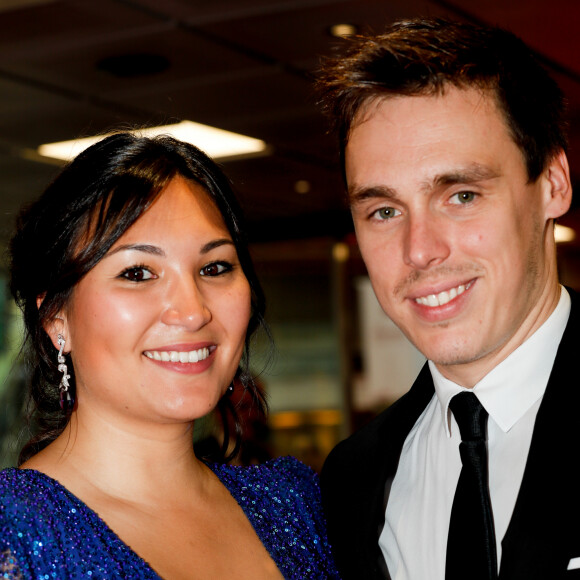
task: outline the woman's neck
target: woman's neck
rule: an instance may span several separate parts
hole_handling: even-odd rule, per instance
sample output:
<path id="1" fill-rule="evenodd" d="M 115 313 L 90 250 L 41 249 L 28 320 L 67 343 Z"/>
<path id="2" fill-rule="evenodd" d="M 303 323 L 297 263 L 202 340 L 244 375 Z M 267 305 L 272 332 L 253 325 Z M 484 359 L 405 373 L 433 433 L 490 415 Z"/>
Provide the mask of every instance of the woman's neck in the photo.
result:
<path id="1" fill-rule="evenodd" d="M 166 502 L 168 497 L 179 497 L 185 490 L 202 492 L 208 476 L 208 470 L 195 456 L 193 449 L 193 423 L 181 424 L 159 424 L 142 426 L 105 420 L 104 418 L 77 411 L 72 415 L 68 425 L 60 436 L 43 450 L 24 464 L 22 468 L 37 469 L 56 479 L 81 499 L 85 496 L 100 492 L 123 501 L 129 500 L 156 501 L 162 495 Z"/>

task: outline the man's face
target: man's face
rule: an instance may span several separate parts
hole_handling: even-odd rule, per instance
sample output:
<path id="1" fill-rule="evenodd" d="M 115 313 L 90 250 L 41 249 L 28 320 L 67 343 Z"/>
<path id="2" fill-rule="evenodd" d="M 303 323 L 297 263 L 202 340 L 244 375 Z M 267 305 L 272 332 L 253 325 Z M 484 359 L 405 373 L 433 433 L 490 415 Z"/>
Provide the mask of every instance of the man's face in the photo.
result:
<path id="1" fill-rule="evenodd" d="M 529 183 L 523 155 L 514 142 L 491 96 L 479 90 L 450 88 L 441 96 L 392 97 L 371 103 L 354 125 L 345 151 L 346 169 L 352 211 L 359 244 L 376 294 L 383 309 L 425 356 L 434 361 L 446 377 L 471 387 L 537 329 L 554 307 L 559 295 L 555 263 L 552 218 L 566 210 L 554 210 L 554 186 L 566 179 L 566 163 L 554 161 L 536 182 Z"/>

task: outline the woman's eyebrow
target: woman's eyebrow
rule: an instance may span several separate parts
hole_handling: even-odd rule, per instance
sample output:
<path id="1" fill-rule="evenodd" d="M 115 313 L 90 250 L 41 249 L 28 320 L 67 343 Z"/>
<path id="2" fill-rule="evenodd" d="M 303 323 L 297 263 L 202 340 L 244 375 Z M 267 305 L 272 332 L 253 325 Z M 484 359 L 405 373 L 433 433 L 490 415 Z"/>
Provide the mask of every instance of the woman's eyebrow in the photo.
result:
<path id="1" fill-rule="evenodd" d="M 221 238 L 219 239 L 213 240 L 202 246 L 200 250 L 200 254 L 205 254 L 209 252 L 214 249 L 227 244 L 234 246 L 234 244 L 232 240 L 228 238 Z"/>
<path id="2" fill-rule="evenodd" d="M 151 244 L 121 244 L 121 245 L 111 249 L 106 256 L 112 256 L 121 252 L 141 252 L 155 256 L 159 256 L 163 258 L 167 255 L 159 246 L 155 246 Z M 228 238 L 220 238 L 209 242 L 201 247 L 199 251 L 200 254 L 206 254 L 209 252 L 227 244 L 234 245 L 234 242 Z"/>
<path id="3" fill-rule="evenodd" d="M 159 247 L 154 245 L 146 244 L 124 244 L 114 248 L 109 251 L 108 255 L 112 255 L 118 253 L 122 251 L 137 251 L 153 255 L 165 257 L 166 253 Z"/>
<path id="4" fill-rule="evenodd" d="M 157 246 L 149 244 L 141 244 L 137 243 L 135 244 L 123 244 L 114 248 L 109 251 L 108 256 L 116 254 L 123 251 L 136 251 L 165 258 L 166 254 L 163 249 Z M 219 247 L 225 245 L 234 245 L 233 240 L 226 238 L 218 238 L 220 239 L 213 240 L 203 245 L 200 250 L 200 254 L 206 254 Z"/>

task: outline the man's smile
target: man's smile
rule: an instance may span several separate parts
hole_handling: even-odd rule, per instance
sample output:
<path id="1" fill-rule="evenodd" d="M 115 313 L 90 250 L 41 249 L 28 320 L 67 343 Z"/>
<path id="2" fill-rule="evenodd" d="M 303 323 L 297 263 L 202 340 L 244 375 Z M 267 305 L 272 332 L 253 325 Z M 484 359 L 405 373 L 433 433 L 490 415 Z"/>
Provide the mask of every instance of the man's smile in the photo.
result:
<path id="1" fill-rule="evenodd" d="M 430 307 L 434 307 L 443 306 L 461 294 L 472 285 L 473 281 L 466 284 L 461 284 L 449 290 L 441 292 L 437 294 L 431 294 L 415 298 L 415 301 L 419 304 Z"/>

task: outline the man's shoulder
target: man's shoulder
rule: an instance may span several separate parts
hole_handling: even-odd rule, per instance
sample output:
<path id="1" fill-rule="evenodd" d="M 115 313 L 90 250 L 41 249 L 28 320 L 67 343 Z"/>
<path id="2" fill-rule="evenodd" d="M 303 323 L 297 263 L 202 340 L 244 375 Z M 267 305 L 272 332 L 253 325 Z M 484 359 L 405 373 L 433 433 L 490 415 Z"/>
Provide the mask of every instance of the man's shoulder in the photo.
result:
<path id="1" fill-rule="evenodd" d="M 577 364 L 577 348 L 580 331 L 580 294 L 567 286 L 566 289 L 570 296 L 571 301 L 569 317 L 561 340 L 558 349 L 554 363 L 554 370 L 552 374 L 553 376 L 555 371 L 564 372 L 568 372 L 567 368 L 575 368 Z"/>
<path id="2" fill-rule="evenodd" d="M 352 456 L 354 460 L 364 461 L 370 456 L 374 456 L 376 449 L 380 447 L 383 438 L 391 423 L 390 419 L 397 415 L 398 400 L 344 440 L 338 443 L 329 456 L 329 458 L 333 456 Z"/>
<path id="3" fill-rule="evenodd" d="M 433 383 L 427 365 L 425 366 L 408 392 L 364 426 L 336 446 L 330 454 L 326 462 L 329 466 L 342 465 L 351 469 L 355 469 L 379 460 L 384 456 L 387 448 L 398 449 L 403 443 L 407 435 L 431 399 L 434 393 Z"/>

